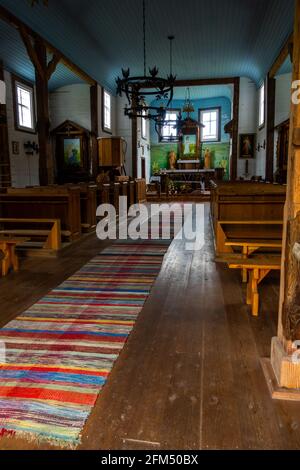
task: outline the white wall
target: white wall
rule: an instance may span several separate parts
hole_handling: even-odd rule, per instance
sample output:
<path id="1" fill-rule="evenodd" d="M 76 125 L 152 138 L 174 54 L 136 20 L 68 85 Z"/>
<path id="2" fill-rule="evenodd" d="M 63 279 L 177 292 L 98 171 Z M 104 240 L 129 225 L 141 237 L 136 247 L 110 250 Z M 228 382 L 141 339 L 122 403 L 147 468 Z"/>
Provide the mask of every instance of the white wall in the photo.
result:
<path id="1" fill-rule="evenodd" d="M 7 119 L 8 123 L 9 151 L 10 158 L 12 185 L 14 187 L 24 187 L 30 185 L 39 185 L 39 154 L 29 155 L 29 156 L 25 154 L 24 143 L 28 141 L 38 143 L 38 138 L 37 134 L 22 132 L 15 129 L 12 82 L 11 78 L 11 74 L 5 71 L 4 76 L 6 87 Z M 20 155 L 14 155 L 12 152 L 12 142 L 19 142 Z"/>
<path id="2" fill-rule="evenodd" d="M 293 74 L 289 73 L 276 77 L 276 84 L 275 107 L 275 126 L 277 126 L 290 118 L 291 104 L 291 91 L 292 75 Z M 274 172 L 276 172 L 277 166 L 277 148 L 278 132 L 275 128 L 274 141 Z"/>
<path id="3" fill-rule="evenodd" d="M 67 120 L 70 120 L 78 124 L 86 129 L 91 130 L 91 117 L 90 94 L 90 86 L 87 84 L 75 84 L 62 87 L 50 93 L 49 104 L 49 109 L 51 125 L 51 129 L 54 129 Z"/>
<path id="4" fill-rule="evenodd" d="M 289 73 L 276 77 L 276 95 L 275 102 L 275 127 L 290 118 L 290 114 L 291 108 L 291 91 L 292 75 L 293 74 Z"/>
<path id="5" fill-rule="evenodd" d="M 249 79 L 241 76 L 240 83 L 240 91 L 239 114 L 239 134 L 250 133 L 257 133 L 257 109 L 258 111 L 257 102 L 257 91 L 255 83 Z M 237 176 L 240 177 L 240 176 L 245 177 L 245 160 L 238 158 Z M 256 167 L 256 160 L 249 159 L 249 172 L 250 176 L 255 175 Z M 239 148 L 238 155 L 239 155 L 240 150 Z"/>

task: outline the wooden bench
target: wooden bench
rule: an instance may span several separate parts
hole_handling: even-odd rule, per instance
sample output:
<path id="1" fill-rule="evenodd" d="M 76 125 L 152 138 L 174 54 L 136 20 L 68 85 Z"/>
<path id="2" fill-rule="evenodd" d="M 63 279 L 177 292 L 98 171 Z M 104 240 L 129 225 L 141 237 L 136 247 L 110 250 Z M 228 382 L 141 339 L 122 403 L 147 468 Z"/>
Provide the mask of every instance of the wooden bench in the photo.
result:
<path id="1" fill-rule="evenodd" d="M 22 243 L 17 243 L 30 255 L 41 255 L 56 252 L 61 249 L 61 227 L 60 220 L 56 219 L 24 219 L 4 218 L 0 218 L 0 237 L 26 237 L 26 241 L 24 238 Z M 41 248 L 38 250 L 35 248 Z"/>
<path id="2" fill-rule="evenodd" d="M 142 178 L 136 178 L 135 181 L 135 203 L 142 203 L 146 201 L 146 180 Z"/>
<path id="3" fill-rule="evenodd" d="M 81 236 L 80 196 L 80 187 L 50 186 L 51 187 L 15 188 L 8 188 L 6 194 L 0 194 L 0 217 L 4 218 L 27 219 L 58 219 L 61 221 L 62 235 L 69 240 L 75 240 Z"/>
<path id="4" fill-rule="evenodd" d="M 217 222 L 215 245 L 217 255 L 224 253 L 233 253 L 233 245 L 229 243 L 237 241 L 241 243 L 242 240 L 247 243 L 252 243 L 253 240 L 256 245 L 260 239 L 262 243 L 270 243 L 275 241 L 280 242 L 282 241 L 283 220 L 265 220 L 222 220 Z"/>
<path id="5" fill-rule="evenodd" d="M 261 282 L 268 274 L 272 270 L 281 270 L 281 256 L 275 255 L 261 256 L 257 256 L 247 259 L 230 259 L 228 256 L 227 263 L 230 269 L 246 269 L 249 273 L 249 277 L 247 287 L 247 304 L 252 306 L 252 316 L 258 316 L 259 308 L 259 297 L 258 286 Z"/>
<path id="6" fill-rule="evenodd" d="M 233 240 L 231 241 L 226 241 L 224 246 L 229 246 L 233 248 L 236 247 L 241 248 L 243 257 L 245 259 L 249 258 L 250 255 L 260 249 L 282 249 L 282 240 L 249 240 L 251 241 L 243 240 Z M 248 281 L 247 276 L 247 270 L 243 268 L 242 273 L 242 280 L 245 284 Z"/>
<path id="7" fill-rule="evenodd" d="M 222 253 L 224 248 L 224 240 L 222 237 L 222 233 L 218 228 L 218 223 L 222 221 L 222 223 L 233 221 L 238 222 L 246 221 L 249 224 L 251 220 L 255 225 L 255 221 L 283 221 L 283 212 L 286 196 L 286 187 L 282 185 L 250 182 L 221 182 L 216 184 L 212 184 L 211 195 L 211 217 L 214 234 L 217 253 Z M 250 238 L 255 238 L 255 232 L 253 230 L 249 232 Z M 243 238 L 236 234 L 234 238 Z M 275 238 L 270 235 L 265 238 Z M 263 235 L 256 238 L 264 238 Z M 224 251 L 230 252 L 230 248 Z M 247 229 L 252 229 L 248 225 Z"/>
<path id="8" fill-rule="evenodd" d="M 95 229 L 97 222 L 96 218 L 97 202 L 97 185 L 85 183 L 81 183 L 78 185 L 80 189 L 80 205 L 81 227 L 83 232 L 89 232 Z"/>
<path id="9" fill-rule="evenodd" d="M 15 251 L 16 246 L 22 244 L 28 240 L 27 238 L 7 238 L 0 236 L 0 250 L 3 254 L 2 263 L 2 276 L 7 276 L 10 268 L 17 272 L 19 269 L 19 262 L 18 257 Z"/>

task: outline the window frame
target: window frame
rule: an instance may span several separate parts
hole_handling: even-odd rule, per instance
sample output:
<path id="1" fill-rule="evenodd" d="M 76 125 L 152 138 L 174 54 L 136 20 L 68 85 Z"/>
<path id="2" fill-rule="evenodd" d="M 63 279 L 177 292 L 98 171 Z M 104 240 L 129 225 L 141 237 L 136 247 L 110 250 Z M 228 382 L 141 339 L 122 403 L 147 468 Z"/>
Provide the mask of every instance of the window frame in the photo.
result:
<path id="1" fill-rule="evenodd" d="M 14 118 L 15 130 L 19 132 L 23 132 L 29 134 L 36 134 L 36 112 L 35 91 L 34 84 L 12 74 L 12 90 L 13 100 Z M 18 94 L 17 90 L 18 84 L 22 88 L 26 90 L 30 91 L 31 95 L 32 117 L 32 128 L 21 126 L 19 120 L 19 109 Z"/>
<path id="2" fill-rule="evenodd" d="M 204 124 L 203 123 L 202 117 L 203 113 L 208 112 L 216 111 L 218 112 L 217 133 L 217 137 L 216 139 L 204 140 L 203 137 L 203 128 L 201 127 L 200 133 L 201 139 L 201 143 L 212 143 L 221 142 L 222 135 L 221 130 L 222 111 L 222 107 L 220 106 L 213 106 L 215 107 L 201 108 L 198 111 L 198 121 L 200 124 Z"/>
<path id="3" fill-rule="evenodd" d="M 112 134 L 112 95 L 106 89 L 102 88 L 102 128 L 103 132 L 110 134 Z M 105 94 L 107 94 L 110 98 L 110 128 L 105 125 Z"/>
<path id="4" fill-rule="evenodd" d="M 181 111 L 181 109 L 179 108 L 170 108 L 166 110 L 166 114 L 168 114 L 175 113 L 177 117 L 178 115 Z M 168 139 L 169 136 L 163 137 L 165 136 L 159 135 L 159 143 L 166 143 L 170 142 Z M 180 139 L 178 133 L 178 129 L 176 132 L 176 139 L 172 140 L 173 143 L 179 142 Z"/>
<path id="5" fill-rule="evenodd" d="M 141 136 L 143 140 L 147 140 L 147 119 L 143 117 L 141 117 Z M 144 110 L 143 115 L 145 112 Z"/>
<path id="6" fill-rule="evenodd" d="M 265 80 L 259 88 L 259 92 L 258 117 L 258 126 L 259 130 L 261 130 L 265 127 L 266 117 L 266 87 Z M 264 89 L 263 98 L 263 104 L 264 102 L 263 111 L 263 120 L 264 121 L 260 122 L 261 114 L 261 90 Z"/>

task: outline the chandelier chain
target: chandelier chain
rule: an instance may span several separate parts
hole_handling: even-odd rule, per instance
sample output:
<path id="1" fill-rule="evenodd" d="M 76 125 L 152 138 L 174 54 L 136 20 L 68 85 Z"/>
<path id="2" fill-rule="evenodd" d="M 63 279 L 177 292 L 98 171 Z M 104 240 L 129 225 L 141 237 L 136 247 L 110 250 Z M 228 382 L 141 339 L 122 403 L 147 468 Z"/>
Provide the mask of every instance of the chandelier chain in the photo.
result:
<path id="1" fill-rule="evenodd" d="M 145 0 L 143 0 L 143 38 L 144 56 L 144 75 L 146 75 L 146 9 Z"/>

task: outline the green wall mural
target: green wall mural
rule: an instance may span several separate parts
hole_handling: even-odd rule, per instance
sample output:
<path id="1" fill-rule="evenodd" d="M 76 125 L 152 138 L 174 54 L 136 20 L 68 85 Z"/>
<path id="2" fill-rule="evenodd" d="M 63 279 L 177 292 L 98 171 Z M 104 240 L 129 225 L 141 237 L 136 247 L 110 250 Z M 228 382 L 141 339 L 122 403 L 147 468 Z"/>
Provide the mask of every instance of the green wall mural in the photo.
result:
<path id="1" fill-rule="evenodd" d="M 151 148 L 151 164 L 152 174 L 153 174 L 161 169 L 168 169 L 169 167 L 168 157 L 170 152 L 173 151 L 178 155 L 178 145 L 175 143 L 173 143 L 168 144 L 164 144 L 152 145 Z"/>
<path id="2" fill-rule="evenodd" d="M 212 143 L 210 144 L 204 144 L 202 148 L 202 157 L 207 148 L 209 149 L 212 155 L 212 159 L 211 164 L 212 168 L 224 167 L 225 171 L 225 180 L 229 180 L 229 161 L 230 143 Z M 174 150 L 178 157 L 179 153 L 178 144 L 174 143 L 168 144 L 159 144 L 151 146 L 151 163 L 152 175 L 157 172 L 161 169 L 168 169 L 169 167 L 168 157 L 170 152 Z"/>

